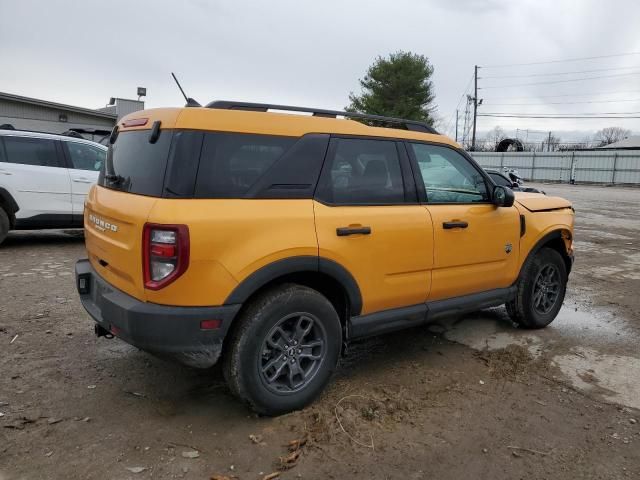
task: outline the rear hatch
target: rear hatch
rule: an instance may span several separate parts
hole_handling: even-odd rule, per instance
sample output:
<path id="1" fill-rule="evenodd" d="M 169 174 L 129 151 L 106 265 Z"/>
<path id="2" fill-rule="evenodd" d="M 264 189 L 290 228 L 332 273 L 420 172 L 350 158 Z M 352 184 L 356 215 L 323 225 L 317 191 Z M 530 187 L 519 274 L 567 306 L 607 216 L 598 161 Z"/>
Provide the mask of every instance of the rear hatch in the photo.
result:
<path id="1" fill-rule="evenodd" d="M 97 183 L 88 194 L 84 215 L 86 246 L 90 262 L 100 276 L 115 287 L 141 300 L 145 300 L 142 252 L 144 226 L 157 199 L 162 196 L 164 179 L 173 135 L 173 130 L 161 130 L 157 139 L 150 140 L 154 120 L 152 110 L 138 113 L 148 119 L 142 126 L 140 120 L 132 127 L 126 127 L 132 116 L 127 117 L 123 123 L 119 124 L 120 129 L 114 143 L 110 145 L 106 161 Z M 161 122 L 165 125 L 166 118 Z"/>

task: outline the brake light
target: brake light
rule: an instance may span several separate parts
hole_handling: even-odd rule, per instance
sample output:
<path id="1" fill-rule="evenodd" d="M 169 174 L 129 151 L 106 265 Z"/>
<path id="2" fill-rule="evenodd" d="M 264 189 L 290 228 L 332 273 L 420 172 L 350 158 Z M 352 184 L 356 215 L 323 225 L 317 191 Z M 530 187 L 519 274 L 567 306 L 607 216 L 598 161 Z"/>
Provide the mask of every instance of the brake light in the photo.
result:
<path id="1" fill-rule="evenodd" d="M 187 225 L 167 225 L 146 223 L 143 230 L 143 268 L 145 289 L 157 290 L 165 287 L 174 281 L 187 270 L 189 262 L 189 233 Z"/>
<path id="2" fill-rule="evenodd" d="M 127 120 L 122 122 L 122 126 L 126 128 L 128 127 L 145 126 L 148 120 L 147 118 L 136 118 L 138 119 L 133 119 Z"/>

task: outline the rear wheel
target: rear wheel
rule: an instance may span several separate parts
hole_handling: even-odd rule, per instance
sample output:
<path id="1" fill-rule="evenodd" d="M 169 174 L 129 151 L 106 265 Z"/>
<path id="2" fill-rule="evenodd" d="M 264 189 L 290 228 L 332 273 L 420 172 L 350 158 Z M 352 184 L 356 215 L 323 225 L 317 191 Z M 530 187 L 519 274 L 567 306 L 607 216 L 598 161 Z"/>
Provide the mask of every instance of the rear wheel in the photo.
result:
<path id="1" fill-rule="evenodd" d="M 506 305 L 509 316 L 522 327 L 533 329 L 545 327 L 554 320 L 562 306 L 566 290 L 567 274 L 565 262 L 559 252 L 550 248 L 543 248 L 527 261 L 523 268 L 522 276 L 518 282 L 515 299 Z"/>
<path id="2" fill-rule="evenodd" d="M 276 415 L 302 408 L 316 398 L 325 386 L 336 367 L 339 356 L 342 332 L 338 315 L 330 302 L 317 291 L 298 285 L 284 285 L 258 296 L 242 314 L 228 340 L 229 346 L 223 359 L 223 367 L 226 380 L 234 394 L 244 400 L 259 414 Z"/>
<path id="3" fill-rule="evenodd" d="M 10 222 L 9 217 L 4 209 L 0 206 L 0 245 L 4 241 L 8 234 L 10 227 Z"/>

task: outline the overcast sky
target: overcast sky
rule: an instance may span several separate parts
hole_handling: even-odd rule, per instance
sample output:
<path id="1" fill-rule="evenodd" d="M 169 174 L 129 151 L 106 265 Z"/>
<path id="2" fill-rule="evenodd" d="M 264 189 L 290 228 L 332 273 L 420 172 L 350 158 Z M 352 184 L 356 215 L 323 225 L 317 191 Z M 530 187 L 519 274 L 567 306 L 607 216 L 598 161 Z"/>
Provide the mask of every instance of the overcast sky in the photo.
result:
<path id="1" fill-rule="evenodd" d="M 474 64 L 482 66 L 525 63 L 640 52 L 640 0 L 352 0 L 252 0 L 164 0 L 142 1 L 0 0 L 0 91 L 93 108 L 104 106 L 111 96 L 134 98 L 137 86 L 147 87 L 147 107 L 183 105 L 184 101 L 169 74 L 176 71 L 188 94 L 203 103 L 215 99 L 227 99 L 302 105 L 342 109 L 350 91 L 358 91 L 358 81 L 374 58 L 400 49 L 427 55 L 435 68 L 434 81 L 441 130 L 453 131 L 452 115 L 471 78 Z M 485 100 L 478 113 L 561 113 L 640 112 L 640 55 L 626 55 L 584 61 L 503 68 L 481 68 L 479 97 Z M 484 132 L 499 124 L 506 130 L 530 129 L 530 140 L 542 137 L 531 130 L 558 131 L 564 138 L 580 136 L 606 126 L 619 125 L 640 133 L 640 119 L 521 119 L 480 117 L 478 129 Z M 490 87 L 555 81 L 598 76 L 606 78 L 559 83 L 499 88 Z M 554 76 L 525 76 L 574 71 L 586 73 Z M 500 103 L 546 103 L 542 105 L 492 105 Z M 550 105 L 549 102 L 602 102 Z M 512 78 L 487 78 L 501 75 L 526 75 Z"/>

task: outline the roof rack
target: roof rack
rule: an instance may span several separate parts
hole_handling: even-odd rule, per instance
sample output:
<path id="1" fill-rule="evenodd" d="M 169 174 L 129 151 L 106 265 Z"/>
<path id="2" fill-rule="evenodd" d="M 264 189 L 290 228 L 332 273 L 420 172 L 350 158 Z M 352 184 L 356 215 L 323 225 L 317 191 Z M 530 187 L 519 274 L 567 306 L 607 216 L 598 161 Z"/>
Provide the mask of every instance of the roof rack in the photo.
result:
<path id="1" fill-rule="evenodd" d="M 354 112 L 338 111 L 305 107 L 245 102 L 227 101 L 214 101 L 207 104 L 206 108 L 233 110 L 239 110 L 265 112 L 269 110 L 276 110 L 311 113 L 314 116 L 331 118 L 335 118 L 339 116 L 356 119 L 369 120 L 404 125 L 407 130 L 416 131 L 434 134 L 438 133 L 434 128 L 423 122 L 413 120 L 382 116 L 365 114 Z"/>

